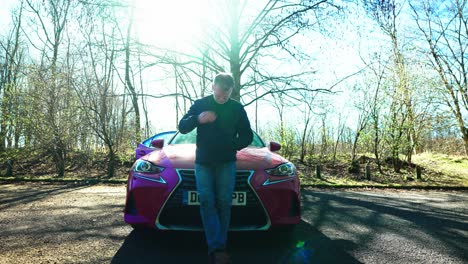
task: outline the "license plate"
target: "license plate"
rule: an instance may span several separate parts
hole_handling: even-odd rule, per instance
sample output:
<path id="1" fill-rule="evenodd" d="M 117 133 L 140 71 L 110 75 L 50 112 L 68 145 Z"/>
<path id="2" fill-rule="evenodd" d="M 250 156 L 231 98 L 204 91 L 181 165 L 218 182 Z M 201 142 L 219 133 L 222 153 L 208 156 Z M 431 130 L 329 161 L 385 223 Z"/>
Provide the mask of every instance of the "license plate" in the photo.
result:
<path id="1" fill-rule="evenodd" d="M 246 192 L 233 192 L 232 197 L 232 205 L 235 206 L 245 206 L 246 204 Z M 195 191 L 187 191 L 186 204 L 189 205 L 199 205 L 199 196 L 197 192 Z"/>

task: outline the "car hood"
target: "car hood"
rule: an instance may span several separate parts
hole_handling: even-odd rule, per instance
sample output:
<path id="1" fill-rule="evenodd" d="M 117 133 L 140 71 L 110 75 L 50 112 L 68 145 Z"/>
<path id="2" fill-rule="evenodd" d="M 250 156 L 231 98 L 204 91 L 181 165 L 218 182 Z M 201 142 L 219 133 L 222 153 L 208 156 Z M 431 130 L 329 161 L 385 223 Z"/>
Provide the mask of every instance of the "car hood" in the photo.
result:
<path id="1" fill-rule="evenodd" d="M 170 145 L 166 146 L 162 149 L 154 151 L 142 158 L 145 159 L 152 162 L 152 163 L 166 167 L 170 166 L 174 168 L 194 169 L 195 153 L 196 148 L 195 144 L 178 144 L 176 145 Z M 247 147 L 237 152 L 237 169 L 240 170 L 262 169 L 273 168 L 288 161 L 278 154 L 270 151 L 267 147 L 260 148 L 256 147 Z"/>

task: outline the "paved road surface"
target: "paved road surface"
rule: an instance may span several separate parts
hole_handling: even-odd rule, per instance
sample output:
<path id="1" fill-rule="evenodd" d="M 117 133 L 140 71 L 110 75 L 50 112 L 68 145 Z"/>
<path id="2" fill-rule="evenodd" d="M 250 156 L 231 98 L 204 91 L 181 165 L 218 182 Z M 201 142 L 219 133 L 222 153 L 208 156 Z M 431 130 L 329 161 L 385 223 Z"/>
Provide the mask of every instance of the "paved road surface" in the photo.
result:
<path id="1" fill-rule="evenodd" d="M 229 247 L 234 263 L 455 263 L 468 263 L 468 192 L 408 191 L 345 191 L 303 190 L 303 220 L 291 234 L 264 232 L 230 234 Z M 111 185 L 80 186 L 72 185 L 43 185 L 37 184 L 0 184 L 0 263 L 207 263 L 203 234 L 196 232 L 174 232 L 166 233 L 134 231 L 123 223 L 122 212 L 125 196 L 125 185 Z"/>

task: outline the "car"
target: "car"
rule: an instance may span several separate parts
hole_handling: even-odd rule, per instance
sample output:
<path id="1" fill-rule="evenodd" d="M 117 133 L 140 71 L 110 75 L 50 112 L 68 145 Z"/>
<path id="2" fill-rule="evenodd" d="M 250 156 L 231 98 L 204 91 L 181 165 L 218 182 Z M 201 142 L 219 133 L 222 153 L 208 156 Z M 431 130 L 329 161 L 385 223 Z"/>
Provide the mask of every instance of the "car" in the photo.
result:
<path id="1" fill-rule="evenodd" d="M 157 148 L 151 143 L 156 143 L 157 145 L 156 140 L 159 139 L 164 139 L 164 143 L 169 142 L 171 138 L 175 135 L 177 131 L 166 131 L 154 135 L 151 137 L 146 139 L 141 143 L 137 146 L 136 153 L 135 152 L 136 159 L 138 159 L 143 156 L 151 152 Z"/>
<path id="2" fill-rule="evenodd" d="M 196 145 L 196 129 L 186 135 L 177 131 L 166 145 L 164 137 L 149 140 L 153 150 L 135 161 L 130 170 L 127 185 L 124 213 L 124 221 L 135 228 L 150 228 L 158 230 L 175 230 L 198 231 L 203 230 L 200 214 L 198 195 L 196 190 L 194 165 Z M 300 181 L 294 164 L 281 156 L 276 152 L 281 149 L 281 144 L 271 141 L 267 147 L 258 134 L 254 132 L 252 143 L 247 147 L 237 152 L 236 170 L 236 182 L 232 199 L 230 231 L 258 231 L 275 229 L 290 230 L 301 221 Z"/>

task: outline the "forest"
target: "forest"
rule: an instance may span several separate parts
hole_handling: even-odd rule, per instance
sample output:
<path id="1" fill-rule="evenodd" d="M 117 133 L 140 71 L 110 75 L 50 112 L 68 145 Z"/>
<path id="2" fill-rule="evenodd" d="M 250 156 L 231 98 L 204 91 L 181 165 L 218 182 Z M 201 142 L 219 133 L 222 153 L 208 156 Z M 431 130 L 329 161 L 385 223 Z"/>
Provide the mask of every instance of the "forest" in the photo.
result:
<path id="1" fill-rule="evenodd" d="M 211 93 L 212 77 L 219 72 L 231 72 L 236 80 L 232 98 L 239 101 L 246 107 L 253 129 L 266 139 L 282 143 L 281 154 L 294 161 L 304 174 L 314 174 L 319 163 L 335 168 L 340 165 L 345 173 L 361 173 L 366 164 L 372 166 L 373 174 L 381 175 L 416 169 L 415 159 L 431 155 L 444 155 L 459 164 L 459 171 L 468 171 L 468 0 L 279 0 L 163 1 L 111 0 L 1 0 L 11 2 L 0 28 L 0 172 L 3 176 L 52 174 L 62 178 L 79 170 L 85 175 L 95 174 L 99 177 L 124 177 L 134 160 L 134 150 L 138 143 L 156 133 L 176 129 L 178 121 L 195 100 Z"/>

